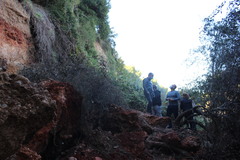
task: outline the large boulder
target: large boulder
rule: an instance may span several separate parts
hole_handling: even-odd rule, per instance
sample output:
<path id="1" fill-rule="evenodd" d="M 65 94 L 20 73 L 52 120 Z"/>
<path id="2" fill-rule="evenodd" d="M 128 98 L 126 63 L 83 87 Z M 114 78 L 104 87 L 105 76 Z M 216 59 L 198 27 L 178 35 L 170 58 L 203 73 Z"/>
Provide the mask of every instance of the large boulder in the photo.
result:
<path id="1" fill-rule="evenodd" d="M 51 122 L 54 116 L 54 108 L 56 107 L 56 103 L 50 97 L 49 92 L 36 84 L 32 83 L 26 78 L 22 76 L 14 74 L 0 73 L 0 129 L 0 159 L 4 159 L 13 154 L 24 144 L 27 144 L 31 139 L 35 133 L 37 131 L 44 126 Z"/>
<path id="2" fill-rule="evenodd" d="M 80 135 L 81 121 L 81 113 L 82 97 L 70 84 L 52 80 L 41 82 L 41 86 L 46 89 L 50 93 L 50 97 L 56 101 L 55 115 L 52 121 L 37 131 L 31 140 L 26 146 L 32 150 L 36 152 L 41 154 L 44 159 L 53 159 L 62 152 L 70 147 L 72 147 L 81 134 Z"/>
<path id="3" fill-rule="evenodd" d="M 17 75 L 9 75 L 5 73 L 0 75 L 0 84 L 2 84 L 0 88 L 1 93 L 0 97 L 6 100 L 1 104 L 0 111 L 0 143 L 2 144 L 0 147 L 1 151 L 7 151 L 5 152 L 0 152 L 0 159 L 14 160 L 17 159 L 31 160 L 50 159 L 55 159 L 60 154 L 75 144 L 75 141 L 79 139 L 80 133 L 82 96 L 70 85 L 67 83 L 51 80 L 43 82 L 39 84 L 32 84 L 24 77 Z"/>

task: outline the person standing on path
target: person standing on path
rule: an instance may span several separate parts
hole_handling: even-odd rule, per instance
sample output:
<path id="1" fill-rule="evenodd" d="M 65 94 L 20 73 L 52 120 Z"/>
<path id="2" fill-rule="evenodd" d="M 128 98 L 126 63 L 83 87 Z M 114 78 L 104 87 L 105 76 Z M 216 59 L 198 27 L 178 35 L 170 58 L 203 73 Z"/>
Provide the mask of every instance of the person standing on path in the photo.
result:
<path id="1" fill-rule="evenodd" d="M 147 78 L 144 78 L 143 81 L 144 97 L 145 96 L 148 102 L 147 107 L 147 113 L 153 114 L 152 113 L 152 100 L 154 96 L 153 85 L 151 81 L 152 80 L 154 76 L 153 73 L 149 73 Z"/>
<path id="2" fill-rule="evenodd" d="M 167 108 L 167 116 L 170 117 L 172 116 L 173 113 L 175 119 L 177 118 L 178 114 L 178 104 L 180 99 L 180 95 L 178 91 L 176 91 L 174 90 L 178 87 L 174 84 L 170 86 L 171 91 L 169 91 L 166 97 L 166 99 L 169 103 L 168 107 Z M 168 124 L 167 128 L 172 128 L 172 122 L 170 121 L 169 126 Z"/>

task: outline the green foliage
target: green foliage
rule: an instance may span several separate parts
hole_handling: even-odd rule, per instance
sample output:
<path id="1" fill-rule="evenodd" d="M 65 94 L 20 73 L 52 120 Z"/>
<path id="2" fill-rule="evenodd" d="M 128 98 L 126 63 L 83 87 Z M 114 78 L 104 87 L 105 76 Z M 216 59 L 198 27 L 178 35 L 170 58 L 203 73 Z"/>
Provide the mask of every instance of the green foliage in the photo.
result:
<path id="1" fill-rule="evenodd" d="M 100 1 L 92 0 L 54 0 L 48 3 L 48 7 L 52 15 L 56 21 L 56 23 L 60 24 L 61 28 L 72 41 L 72 51 L 71 55 L 75 55 L 79 56 L 84 59 L 86 64 L 99 68 L 100 64 L 98 62 L 98 58 L 97 53 L 94 47 L 94 44 L 99 36 L 103 41 L 109 41 L 111 32 L 108 21 L 108 16 L 107 16 L 110 6 L 108 1 L 104 0 L 98 0 Z"/>
<path id="2" fill-rule="evenodd" d="M 100 35 L 100 37 L 102 40 L 106 40 L 108 39 L 111 32 L 108 21 L 108 17 L 107 15 L 110 8 L 110 2 L 107 0 L 82 0 L 82 4 L 79 6 L 82 12 L 81 14 L 82 14 L 88 17 L 92 17 L 95 21 L 95 28 Z"/>
<path id="3" fill-rule="evenodd" d="M 116 72 L 112 72 L 110 73 L 115 79 L 117 86 L 119 86 L 121 90 L 124 94 L 126 102 L 127 100 L 128 105 L 130 108 L 142 111 L 146 111 L 146 107 L 147 103 L 146 99 L 144 95 L 143 88 L 143 79 L 140 78 L 142 74 L 140 74 L 142 73 L 134 68 L 136 67 L 130 66 L 125 66 L 122 60 L 120 59 L 119 58 L 117 62 L 119 62 L 117 65 Z M 161 91 L 162 99 L 163 100 L 165 99 L 167 91 L 167 89 L 159 86 L 159 85 L 156 81 L 152 82 L 159 87 L 157 88 Z"/>
<path id="4" fill-rule="evenodd" d="M 221 21 L 217 21 L 213 18 L 220 12 L 223 6 L 222 4 L 213 15 L 205 19 L 205 24 L 200 38 L 202 39 L 203 45 L 200 51 L 208 58 L 209 64 L 209 71 L 204 80 L 199 83 L 197 91 L 200 93 L 208 109 L 205 113 L 211 121 L 209 121 L 207 131 L 207 141 L 212 144 L 206 147 L 206 155 L 205 155 L 199 159 L 205 159 L 206 157 L 209 159 L 239 159 L 240 133 L 239 135 L 240 126 L 239 124 L 240 120 L 239 116 L 240 112 L 239 106 L 240 106 L 240 54 L 239 46 L 240 42 L 240 12 L 239 8 L 240 2 L 239 0 L 233 0 L 229 2 L 227 15 Z"/>
<path id="5" fill-rule="evenodd" d="M 240 24 L 240 10 L 238 9 L 238 5 L 234 7 L 234 3 L 230 3 L 230 10 L 227 16 L 220 21 L 215 21 L 213 18 L 215 17 L 205 18 L 205 25 L 201 37 L 204 43 L 204 47 L 202 47 L 203 50 L 209 58 L 210 62 L 210 66 L 208 75 L 206 76 L 206 80 L 202 88 L 205 92 L 209 94 L 209 97 L 212 103 L 212 107 L 216 107 L 221 105 L 226 102 L 240 102 L 240 97 L 238 96 L 240 92 L 239 84 L 240 80 L 240 53 L 239 49 L 240 35 L 239 22 Z M 240 2 L 236 0 L 232 2 Z"/>
<path id="6" fill-rule="evenodd" d="M 145 110 L 145 106 L 146 104 L 144 94 L 143 96 L 142 80 L 140 79 L 141 73 L 138 71 L 133 67 L 129 66 L 125 66 L 125 69 L 122 70 L 121 75 L 119 75 L 119 77 L 118 81 L 122 90 L 124 90 L 125 96 L 128 103 L 131 108 L 143 111 Z"/>
<path id="7" fill-rule="evenodd" d="M 114 71 L 109 72 L 110 77 L 112 77 L 116 83 L 116 84 L 124 94 L 125 99 L 128 104 L 129 107 L 133 109 L 144 111 L 145 109 L 146 103 L 145 98 L 143 94 L 142 81 L 140 77 L 141 75 L 142 74 L 133 67 L 129 66 L 125 66 L 122 60 L 119 58 L 116 62 L 116 67 Z"/>

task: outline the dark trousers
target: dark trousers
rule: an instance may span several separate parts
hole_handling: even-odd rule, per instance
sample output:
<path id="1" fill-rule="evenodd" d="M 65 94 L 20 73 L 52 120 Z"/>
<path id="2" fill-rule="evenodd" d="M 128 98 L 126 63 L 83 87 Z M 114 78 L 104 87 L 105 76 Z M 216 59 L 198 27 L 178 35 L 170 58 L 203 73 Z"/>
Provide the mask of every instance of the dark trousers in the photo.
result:
<path id="1" fill-rule="evenodd" d="M 193 117 L 192 114 L 194 113 L 191 112 L 187 114 L 183 117 L 187 120 L 187 126 L 189 129 L 189 125 L 190 123 L 190 128 L 191 130 L 195 130 L 196 129 L 196 125 L 193 121 Z"/>
<path id="2" fill-rule="evenodd" d="M 153 114 L 152 113 L 152 98 L 150 94 L 149 94 L 145 91 L 144 90 L 144 94 L 146 98 L 148 103 L 147 106 L 147 113 Z"/>
<path id="3" fill-rule="evenodd" d="M 167 109 L 167 116 L 170 117 L 171 117 L 172 113 L 173 114 L 175 119 L 177 118 L 178 114 L 178 105 L 169 105 Z M 172 123 L 171 120 L 168 126 L 168 128 L 172 128 Z"/>

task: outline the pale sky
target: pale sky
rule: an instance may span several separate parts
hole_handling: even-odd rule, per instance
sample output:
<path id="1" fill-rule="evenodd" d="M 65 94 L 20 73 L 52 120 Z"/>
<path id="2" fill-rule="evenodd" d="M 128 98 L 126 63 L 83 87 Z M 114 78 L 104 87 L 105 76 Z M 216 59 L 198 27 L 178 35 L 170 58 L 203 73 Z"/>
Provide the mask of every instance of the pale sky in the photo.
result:
<path id="1" fill-rule="evenodd" d="M 124 61 L 126 65 L 134 66 L 138 70 L 142 72 L 142 76 L 146 77 L 149 72 L 153 72 L 155 76 L 154 77 L 161 86 L 168 87 L 172 84 L 175 84 L 180 87 L 206 72 L 206 66 L 186 66 L 185 60 L 189 55 L 190 50 L 199 46 L 199 31 L 203 24 L 202 20 L 211 14 L 212 12 L 223 0 L 111 0 L 111 9 L 109 13 L 109 17 L 110 25 L 118 36 L 115 39 L 116 45 L 116 49 L 119 55 Z"/>

